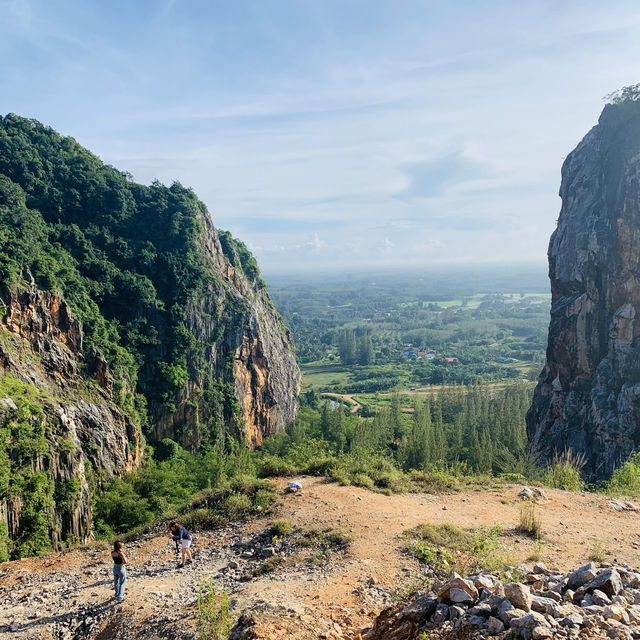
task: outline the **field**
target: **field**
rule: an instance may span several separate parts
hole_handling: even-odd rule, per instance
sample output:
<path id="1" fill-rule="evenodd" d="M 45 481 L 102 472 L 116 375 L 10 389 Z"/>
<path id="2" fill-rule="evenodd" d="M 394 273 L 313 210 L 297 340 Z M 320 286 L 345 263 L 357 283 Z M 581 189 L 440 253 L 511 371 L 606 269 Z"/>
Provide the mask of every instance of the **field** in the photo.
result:
<path id="1" fill-rule="evenodd" d="M 493 384 L 536 379 L 544 364 L 550 302 L 546 277 L 542 269 L 505 269 L 493 272 L 480 269 L 463 272 L 424 274 L 366 274 L 338 277 L 297 276 L 290 279 L 281 278 L 270 281 L 270 293 L 293 333 L 303 376 L 302 392 L 331 393 L 350 398 L 349 402 L 376 407 L 387 403 L 388 394 L 396 392 L 409 396 L 449 385 Z M 402 400 L 407 407 L 412 403 L 408 397 Z"/>

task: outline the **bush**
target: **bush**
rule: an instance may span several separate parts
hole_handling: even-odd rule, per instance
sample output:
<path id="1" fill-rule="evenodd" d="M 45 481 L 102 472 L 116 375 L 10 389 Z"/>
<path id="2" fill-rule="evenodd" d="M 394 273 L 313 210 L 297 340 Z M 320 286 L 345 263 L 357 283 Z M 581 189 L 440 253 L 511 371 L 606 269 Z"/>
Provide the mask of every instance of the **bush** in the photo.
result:
<path id="1" fill-rule="evenodd" d="M 224 504 L 224 511 L 227 516 L 232 519 L 240 517 L 246 514 L 251 510 L 252 506 L 251 500 L 247 495 L 241 494 L 231 494 L 226 500 Z"/>
<path id="2" fill-rule="evenodd" d="M 8 531 L 7 527 L 5 523 L 0 523 L 0 563 L 8 561 L 10 557 L 10 541 L 8 537 Z"/>
<path id="3" fill-rule="evenodd" d="M 258 472 L 260 477 L 283 477 L 295 475 L 297 473 L 297 469 L 293 464 L 286 460 L 272 455 L 264 455 L 259 462 L 259 470 Z"/>
<path id="4" fill-rule="evenodd" d="M 371 477 L 363 473 L 358 473 L 353 475 L 352 484 L 356 486 L 361 487 L 368 489 L 373 489 L 375 485 Z"/>
<path id="5" fill-rule="evenodd" d="M 200 585 L 197 604 L 198 611 L 197 628 L 198 640 L 227 640 L 233 624 L 233 618 L 230 612 L 230 605 L 228 595 L 223 590 L 218 597 L 213 587 L 213 582 L 210 580 L 206 586 Z"/>
<path id="6" fill-rule="evenodd" d="M 503 564 L 503 558 L 499 542 L 499 538 L 502 533 L 502 528 L 498 526 L 490 528 L 481 528 L 475 531 L 462 529 L 456 526 L 447 523 L 440 525 L 429 523 L 423 523 L 407 534 L 416 541 L 407 547 L 407 551 L 413 555 L 421 562 L 428 564 L 437 572 L 443 575 L 448 574 L 451 570 L 455 570 L 465 575 L 471 571 L 488 569 L 495 571 L 500 570 Z"/>
<path id="7" fill-rule="evenodd" d="M 182 449 L 178 442 L 168 438 L 165 438 L 155 445 L 154 452 L 154 457 L 159 461 L 166 461 L 177 457 Z"/>
<path id="8" fill-rule="evenodd" d="M 275 501 L 277 497 L 275 493 L 271 490 L 261 489 L 256 492 L 254 499 L 254 505 L 256 509 L 261 510 L 265 509 L 271 506 Z"/>
<path id="9" fill-rule="evenodd" d="M 272 536 L 276 536 L 282 538 L 289 534 L 293 530 L 293 526 L 290 520 L 284 519 L 278 519 L 272 522 L 270 532 Z"/>
<path id="10" fill-rule="evenodd" d="M 272 572 L 279 566 L 284 562 L 284 558 L 279 555 L 273 555 L 265 560 L 265 561 L 250 571 L 247 577 L 249 579 L 257 577 Z"/>
<path id="11" fill-rule="evenodd" d="M 572 454 L 571 450 L 566 450 L 562 455 L 556 456 L 552 464 L 548 465 L 543 476 L 543 481 L 546 486 L 569 491 L 578 492 L 584 490 L 584 484 L 581 478 L 580 471 L 586 462 L 584 456 Z"/>
<path id="12" fill-rule="evenodd" d="M 181 515 L 181 520 L 184 527 L 191 531 L 210 530 L 220 526 L 225 523 L 225 518 L 209 509 L 198 509 Z"/>
<path id="13" fill-rule="evenodd" d="M 610 481 L 605 486 L 605 492 L 611 495 L 635 497 L 640 496 L 640 452 L 634 452 L 629 457 L 622 467 L 615 470 Z"/>

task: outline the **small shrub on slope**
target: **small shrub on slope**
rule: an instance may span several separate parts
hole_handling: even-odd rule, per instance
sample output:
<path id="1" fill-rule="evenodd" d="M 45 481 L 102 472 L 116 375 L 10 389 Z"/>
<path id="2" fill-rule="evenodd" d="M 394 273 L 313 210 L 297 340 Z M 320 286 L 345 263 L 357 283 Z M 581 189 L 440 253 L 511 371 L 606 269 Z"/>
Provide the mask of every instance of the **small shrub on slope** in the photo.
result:
<path id="1" fill-rule="evenodd" d="M 634 452 L 629 457 L 622 467 L 615 470 L 610 481 L 605 486 L 605 492 L 611 495 L 636 497 L 640 495 L 640 452 Z"/>

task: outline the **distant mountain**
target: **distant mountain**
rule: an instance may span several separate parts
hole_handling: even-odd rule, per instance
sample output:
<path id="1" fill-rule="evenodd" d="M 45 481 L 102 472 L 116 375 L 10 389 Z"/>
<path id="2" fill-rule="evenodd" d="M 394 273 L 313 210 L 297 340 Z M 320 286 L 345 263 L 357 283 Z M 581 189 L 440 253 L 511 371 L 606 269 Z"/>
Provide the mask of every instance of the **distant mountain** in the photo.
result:
<path id="1" fill-rule="evenodd" d="M 105 164 L 74 141 L 37 122 L 10 114 L 0 118 L 0 439 L 0 517 L 13 539 L 19 538 L 27 517 L 44 518 L 53 538 L 63 535 L 82 537 L 89 531 L 91 482 L 135 467 L 141 461 L 143 436 L 151 443 L 169 437 L 192 449 L 234 437 L 255 445 L 295 420 L 300 379 L 289 332 L 272 305 L 254 259 L 243 243 L 215 229 L 207 210 L 192 191 L 178 184 L 144 186 L 133 182 L 130 176 Z"/>
<path id="2" fill-rule="evenodd" d="M 640 102 L 622 93 L 622 98 L 604 108 L 598 123 L 567 158 L 563 166 L 561 187 L 562 209 L 549 246 L 549 270 L 551 282 L 552 302 L 546 365 L 539 379 L 527 420 L 533 447 L 549 459 L 567 450 L 586 457 L 585 474 L 593 480 L 607 478 L 640 443 L 640 323 L 636 321 L 640 307 Z"/>

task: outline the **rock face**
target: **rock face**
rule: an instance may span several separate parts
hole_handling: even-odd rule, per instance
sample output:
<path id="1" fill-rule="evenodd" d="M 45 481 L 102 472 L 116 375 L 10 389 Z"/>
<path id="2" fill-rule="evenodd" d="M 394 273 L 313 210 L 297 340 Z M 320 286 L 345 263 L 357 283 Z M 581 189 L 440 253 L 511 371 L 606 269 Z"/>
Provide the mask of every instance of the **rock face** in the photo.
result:
<path id="1" fill-rule="evenodd" d="M 153 406 L 156 439 L 169 438 L 181 440 L 186 447 L 198 448 L 201 438 L 201 424 L 213 418 L 202 393 L 208 375 L 232 384 L 244 424 L 239 428 L 252 446 L 259 446 L 264 438 L 284 429 L 294 421 L 297 412 L 301 375 L 294 355 L 291 335 L 280 319 L 264 287 L 250 282 L 241 270 L 234 267 L 224 253 L 216 230 L 209 216 L 204 214 L 201 219 L 203 230 L 200 249 L 204 259 L 221 278 L 211 280 L 204 295 L 190 301 L 187 312 L 187 325 L 200 345 L 206 345 L 204 356 L 205 367 L 194 367 L 197 377 L 178 394 L 175 410 L 170 411 L 163 405 Z M 224 419 L 238 423 L 235 415 L 227 415 Z M 143 384 L 153 385 L 153 380 L 143 380 Z"/>
<path id="2" fill-rule="evenodd" d="M 270 300 L 255 260 L 245 245 L 226 232 L 216 230 L 206 207 L 193 192 L 179 184 L 141 186 L 70 139 L 38 123 L 10 114 L 0 120 L 0 560 L 3 556 L 4 521 L 19 556 L 29 555 L 65 536 L 82 539 L 91 532 L 90 493 L 104 481 L 139 465 L 142 448 L 141 428 L 151 445 L 168 437 L 190 450 L 227 441 L 229 434 L 258 447 L 265 437 L 283 430 L 295 420 L 300 380 L 290 335 Z"/>
<path id="3" fill-rule="evenodd" d="M 63 539 L 87 540 L 92 528 L 90 476 L 97 469 L 104 479 L 137 468 L 142 456 L 142 439 L 139 431 L 114 403 L 109 392 L 101 387 L 97 376 L 95 384 L 78 372 L 83 359 L 81 326 L 65 302 L 53 294 L 41 292 L 34 287 L 27 291 L 17 292 L 0 285 L 0 377 L 12 396 L 0 399 L 0 430 L 10 437 L 3 444 L 10 477 L 7 491 L 3 491 L 0 498 L 0 525 L 5 524 L 10 539 L 23 544 L 28 552 L 30 540 L 21 538 L 25 531 L 23 518 L 32 519 L 34 507 L 44 506 L 45 520 L 38 532 L 49 537 L 55 547 Z M 39 482 L 38 501 L 35 505 L 33 478 Z M 20 438 L 20 432 L 29 428 L 33 431 Z"/>
<path id="4" fill-rule="evenodd" d="M 627 100 L 605 106 L 598 122 L 563 163 L 560 193 L 562 205 L 557 228 L 551 238 L 548 252 L 552 302 L 546 365 L 539 379 L 527 420 L 528 431 L 534 448 L 548 460 L 566 450 L 586 456 L 585 473 L 590 480 L 606 479 L 640 443 L 640 323 L 635 322 L 640 306 L 640 102 Z"/>

